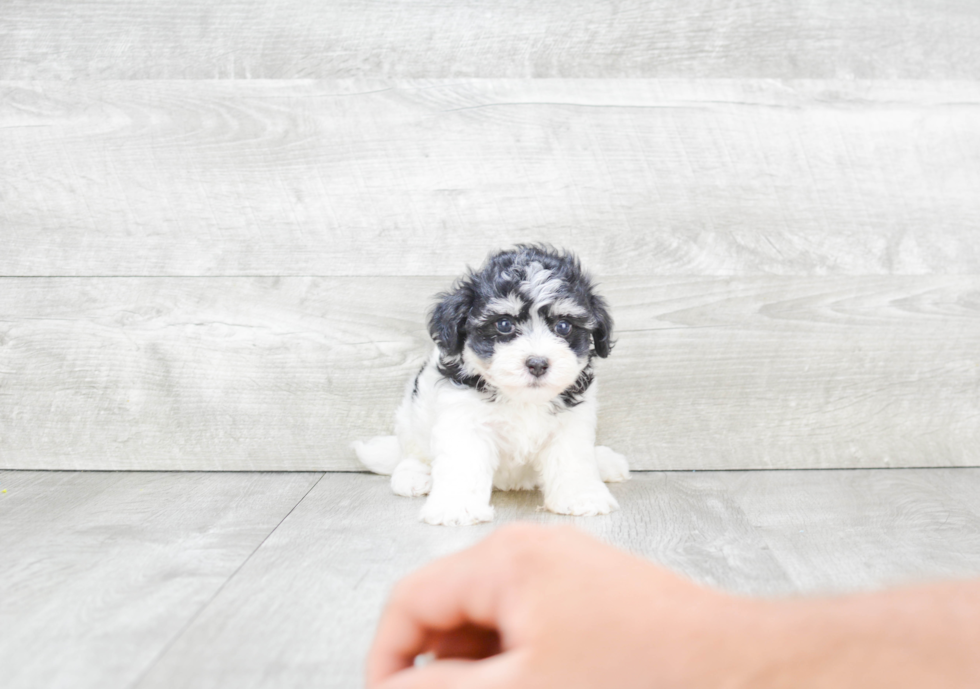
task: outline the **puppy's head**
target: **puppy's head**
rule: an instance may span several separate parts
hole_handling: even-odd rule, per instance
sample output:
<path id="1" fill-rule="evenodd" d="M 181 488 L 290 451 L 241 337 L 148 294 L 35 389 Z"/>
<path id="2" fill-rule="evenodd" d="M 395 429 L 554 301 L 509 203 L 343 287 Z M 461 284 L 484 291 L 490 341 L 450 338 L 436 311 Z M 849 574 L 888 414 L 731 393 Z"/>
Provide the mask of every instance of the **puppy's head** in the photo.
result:
<path id="1" fill-rule="evenodd" d="M 449 292 L 441 294 L 429 322 L 430 333 L 441 350 L 444 364 L 457 370 L 465 377 L 485 381 L 512 400 L 540 403 L 553 399 L 574 385 L 594 355 L 607 357 L 611 349 L 612 320 L 604 300 L 593 291 L 591 281 L 574 256 L 547 247 L 522 245 L 513 249 L 493 254 L 478 271 L 471 271 L 457 281 Z"/>

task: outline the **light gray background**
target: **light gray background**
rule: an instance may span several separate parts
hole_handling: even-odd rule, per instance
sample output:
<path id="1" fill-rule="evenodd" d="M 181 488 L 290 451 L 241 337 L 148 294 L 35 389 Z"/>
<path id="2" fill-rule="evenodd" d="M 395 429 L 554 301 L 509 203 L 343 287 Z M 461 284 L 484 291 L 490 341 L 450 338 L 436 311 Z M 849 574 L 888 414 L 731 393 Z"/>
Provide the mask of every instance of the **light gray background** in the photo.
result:
<path id="1" fill-rule="evenodd" d="M 0 18 L 0 467 L 20 469 L 357 470 L 348 441 L 387 432 L 402 389 L 429 346 L 423 322 L 433 294 L 492 250 L 519 241 L 547 241 L 579 252 L 612 303 L 620 345 L 599 368 L 602 440 L 644 469 L 947 466 L 980 464 L 980 31 L 980 6 L 971 1 L 858 3 L 824 0 L 797 9 L 778 2 L 261 2 L 6 2 Z"/>

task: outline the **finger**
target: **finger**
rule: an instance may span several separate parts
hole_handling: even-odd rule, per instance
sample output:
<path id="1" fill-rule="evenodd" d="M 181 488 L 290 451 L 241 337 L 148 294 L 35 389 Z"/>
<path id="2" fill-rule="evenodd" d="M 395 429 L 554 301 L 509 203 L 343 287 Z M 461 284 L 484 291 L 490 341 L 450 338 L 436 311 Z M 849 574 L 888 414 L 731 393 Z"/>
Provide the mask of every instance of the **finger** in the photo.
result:
<path id="1" fill-rule="evenodd" d="M 425 642 L 428 631 L 410 616 L 391 609 L 390 604 L 382 614 L 372 645 L 368 653 L 366 674 L 368 687 L 374 687 L 383 679 L 401 670 L 411 667 L 415 656 L 425 651 Z"/>
<path id="2" fill-rule="evenodd" d="M 452 660 L 438 661 L 423 667 L 405 669 L 391 676 L 383 684 L 378 685 L 378 689 L 452 689 L 465 687 L 469 688 L 474 687 L 473 670 L 472 664 L 477 661 Z"/>
<path id="3" fill-rule="evenodd" d="M 486 597 L 487 592 L 479 592 L 480 585 L 477 581 L 487 566 L 478 545 L 477 547 L 432 563 L 406 578 L 396 586 L 378 624 L 375 639 L 368 656 L 368 681 L 377 681 L 409 666 L 416 655 L 427 650 L 425 644 L 433 632 L 445 632 L 474 623 L 488 629 L 494 627 L 493 616 L 485 603 L 472 601 L 473 596 Z"/>
<path id="4" fill-rule="evenodd" d="M 540 533 L 540 528 L 524 527 L 500 528 L 494 535 L 469 549 L 429 564 L 397 584 L 379 622 L 374 642 L 368 656 L 368 681 L 376 683 L 394 673 L 410 666 L 415 656 L 424 650 L 425 642 L 432 632 L 447 631 L 471 624 L 490 629 L 498 628 L 498 605 L 501 593 L 512 583 L 508 569 L 511 559 L 500 554 L 508 542 L 524 533 Z"/>
<path id="5" fill-rule="evenodd" d="M 441 660 L 422 667 L 405 669 L 391 676 L 375 687 L 379 689 L 517 689 L 514 659 L 506 655 L 478 661 L 456 660 Z"/>

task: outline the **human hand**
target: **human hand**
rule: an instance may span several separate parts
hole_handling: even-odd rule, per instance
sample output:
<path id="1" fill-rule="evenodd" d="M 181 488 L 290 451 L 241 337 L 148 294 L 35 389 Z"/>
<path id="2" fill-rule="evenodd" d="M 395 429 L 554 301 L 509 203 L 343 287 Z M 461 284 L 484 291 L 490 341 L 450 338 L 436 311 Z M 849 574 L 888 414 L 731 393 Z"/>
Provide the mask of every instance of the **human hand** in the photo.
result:
<path id="1" fill-rule="evenodd" d="M 368 689 L 441 689 L 460 686 L 467 689 L 573 687 L 709 687 L 738 686 L 751 673 L 744 648 L 754 642 L 750 621 L 760 603 L 706 589 L 643 560 L 610 547 L 570 527 L 514 525 L 501 528 L 475 547 L 435 562 L 409 576 L 395 588 L 380 622 L 367 664 Z M 437 659 L 424 667 L 413 668 L 413 659 L 421 653 L 434 653 Z"/>

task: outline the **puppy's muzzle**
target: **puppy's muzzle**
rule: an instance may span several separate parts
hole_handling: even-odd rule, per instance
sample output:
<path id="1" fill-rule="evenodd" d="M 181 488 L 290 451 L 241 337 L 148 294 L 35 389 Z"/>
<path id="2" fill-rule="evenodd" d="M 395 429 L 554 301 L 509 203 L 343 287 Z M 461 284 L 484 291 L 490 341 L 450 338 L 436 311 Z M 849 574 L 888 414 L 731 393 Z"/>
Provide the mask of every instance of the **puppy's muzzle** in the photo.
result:
<path id="1" fill-rule="evenodd" d="M 550 363 L 548 359 L 541 357 L 529 357 L 526 361 L 526 365 L 529 371 L 534 377 L 539 378 L 543 376 L 547 371 Z"/>

